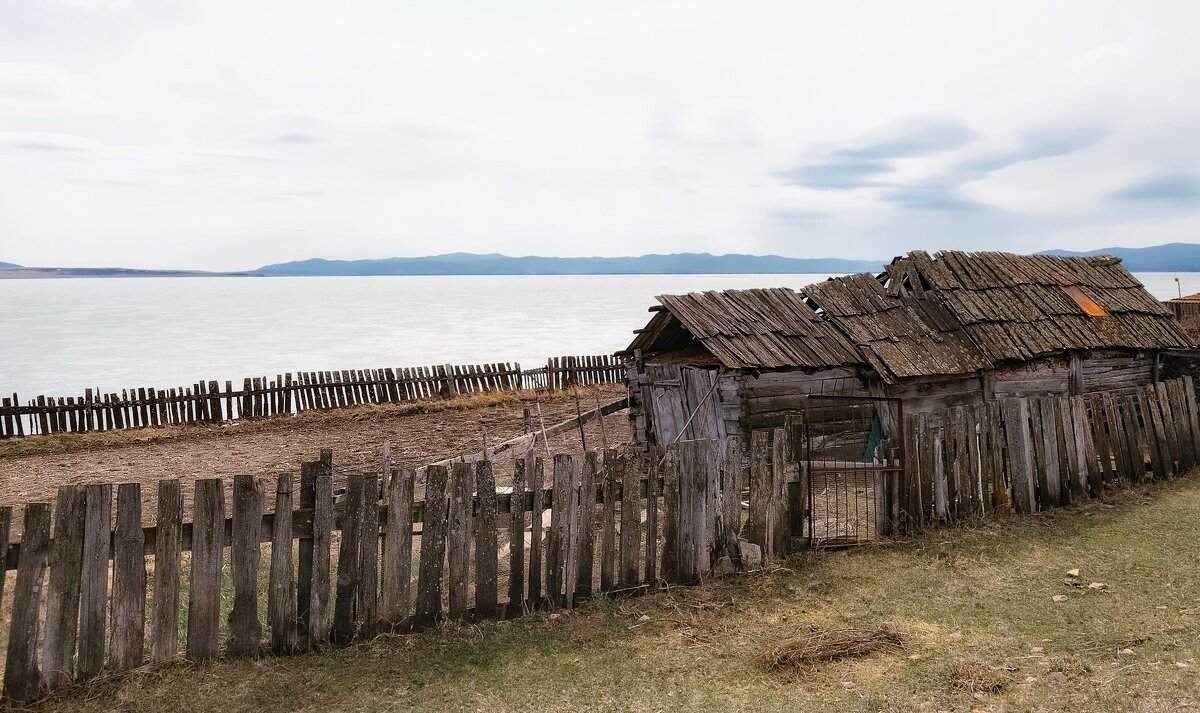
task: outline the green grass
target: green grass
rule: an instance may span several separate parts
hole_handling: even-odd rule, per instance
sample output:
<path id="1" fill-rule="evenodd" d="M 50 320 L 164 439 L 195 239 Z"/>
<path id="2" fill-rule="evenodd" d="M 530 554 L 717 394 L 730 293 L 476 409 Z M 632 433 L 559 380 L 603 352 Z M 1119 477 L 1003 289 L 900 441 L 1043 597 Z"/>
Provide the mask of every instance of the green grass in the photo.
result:
<path id="1" fill-rule="evenodd" d="M 862 710 L 1175 710 L 1200 708 L 1200 480 L 1190 479 L 1121 494 L 1112 501 L 1031 517 L 1004 517 L 877 547 L 800 556 L 769 573 L 737 577 L 634 599 L 603 599 L 573 613 L 467 626 L 448 626 L 414 635 L 387 637 L 347 649 L 290 658 L 167 667 L 66 694 L 44 705 L 44 710 L 87 711 L 483 710 L 490 711 L 567 710 Z M 884 625 L 906 632 L 906 650 L 822 665 L 811 671 L 771 671 L 762 653 L 781 638 L 820 628 Z M 1081 587 L 1063 583 L 1071 569 L 1080 569 Z"/>

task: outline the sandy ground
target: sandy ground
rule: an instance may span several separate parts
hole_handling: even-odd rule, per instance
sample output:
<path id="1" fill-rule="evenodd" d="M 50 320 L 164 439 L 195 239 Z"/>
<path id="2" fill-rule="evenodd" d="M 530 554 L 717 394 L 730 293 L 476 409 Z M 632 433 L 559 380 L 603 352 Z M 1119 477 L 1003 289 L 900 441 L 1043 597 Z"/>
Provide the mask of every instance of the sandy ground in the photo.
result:
<path id="1" fill-rule="evenodd" d="M 66 484 L 142 482 L 145 517 L 151 517 L 156 481 L 166 478 L 182 478 L 185 506 L 189 506 L 194 479 L 251 474 L 266 484 L 283 472 L 297 474 L 301 462 L 318 459 L 320 448 L 333 448 L 335 475 L 377 468 L 382 459 L 384 441 L 390 442 L 393 461 L 400 466 L 418 467 L 438 460 L 482 450 L 485 433 L 490 446 L 523 433 L 523 409 L 530 408 L 534 431 L 539 428 L 538 405 L 532 393 L 484 395 L 464 403 L 431 402 L 428 412 L 413 412 L 413 405 L 365 407 L 230 425 L 149 429 L 103 434 L 69 434 L 65 436 L 40 436 L 0 441 L 0 506 L 52 500 L 58 487 Z M 568 392 L 538 396 L 545 425 L 549 426 L 576 416 L 576 398 Z M 624 396 L 622 385 L 579 390 L 580 406 L 585 411 Z M 610 445 L 628 441 L 631 432 L 626 411 L 605 417 L 606 434 Z M 583 450 L 578 429 L 549 440 L 551 452 L 578 453 Z M 596 449 L 601 443 L 600 424 L 592 421 L 585 430 L 588 449 Z"/>

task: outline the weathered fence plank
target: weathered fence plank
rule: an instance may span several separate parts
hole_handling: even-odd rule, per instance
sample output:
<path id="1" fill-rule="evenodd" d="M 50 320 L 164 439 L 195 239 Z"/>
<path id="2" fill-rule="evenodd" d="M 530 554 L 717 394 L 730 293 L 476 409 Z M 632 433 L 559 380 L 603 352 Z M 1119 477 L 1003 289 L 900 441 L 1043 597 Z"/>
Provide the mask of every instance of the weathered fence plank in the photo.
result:
<path id="1" fill-rule="evenodd" d="M 73 681 L 79 606 L 86 502 L 84 486 L 68 485 L 58 489 L 54 520 L 54 538 L 52 543 L 41 669 L 43 687 L 50 689 Z"/>
<path id="2" fill-rule="evenodd" d="M 387 495 L 388 516 L 385 528 L 384 547 L 381 581 L 381 618 L 391 628 L 397 628 L 408 616 L 412 553 L 413 530 L 412 513 L 415 473 L 410 469 L 393 470 L 388 482 Z"/>
<path id="3" fill-rule="evenodd" d="M 139 483 L 125 483 L 118 485 L 116 507 L 116 529 L 114 535 L 112 603 L 112 646 L 111 663 L 118 672 L 134 668 L 143 664 L 146 599 L 146 570 L 141 511 L 141 491 Z M 218 525 L 223 529 L 223 516 Z"/>
<path id="4" fill-rule="evenodd" d="M 447 520 L 446 516 L 447 470 L 444 466 L 430 466 L 426 471 L 425 505 L 423 511 L 416 616 L 416 623 L 420 626 L 431 624 L 442 615 L 442 576 L 446 547 Z"/>
<path id="5" fill-rule="evenodd" d="M 478 511 L 475 524 L 475 613 L 477 618 L 495 618 L 498 612 L 498 578 L 497 507 L 496 486 L 492 463 L 485 460 L 476 464 L 476 489 L 478 500 Z"/>
<path id="6" fill-rule="evenodd" d="M 336 600 L 334 606 L 332 640 L 334 644 L 345 645 L 355 637 L 355 607 L 360 579 L 362 522 L 358 516 L 362 511 L 365 494 L 365 478 L 361 475 L 349 475 L 346 481 L 345 515 L 341 522 L 341 535 L 337 571 Z"/>
<path id="7" fill-rule="evenodd" d="M 151 662 L 158 663 L 169 661 L 178 654 L 178 643 L 181 547 L 182 543 L 182 496 L 180 480 L 160 480 L 158 484 L 157 517 L 154 569 L 154 595 L 151 625 Z"/>
<path id="8" fill-rule="evenodd" d="M 8 643 L 3 684 L 3 699 L 17 705 L 29 703 L 40 697 L 42 690 L 37 648 L 43 581 L 48 563 L 50 543 L 51 508 L 48 503 L 32 503 L 25 506 L 21 553 L 13 592 L 12 611 L 8 631 Z"/>
<path id="9" fill-rule="evenodd" d="M 639 483 L 640 479 L 637 464 L 629 452 L 618 458 L 619 470 L 622 485 L 621 492 L 620 559 L 619 576 L 619 583 L 622 588 L 628 588 L 637 585 L 640 579 L 639 572 L 640 561 L 643 557 L 641 549 L 641 504 L 639 494 Z"/>
<path id="10" fill-rule="evenodd" d="M 525 482 L 526 459 L 522 458 L 515 461 L 510 497 L 509 552 L 510 571 L 509 575 L 508 604 L 505 616 L 510 618 L 523 612 L 525 600 L 524 592 L 525 580 L 524 556 L 525 552 L 524 520 Z"/>
<path id="11" fill-rule="evenodd" d="M 200 479 L 195 481 L 194 518 L 192 537 L 191 575 L 189 583 L 189 594 L 187 640 L 187 657 L 198 662 L 215 657 L 219 649 L 219 623 L 223 554 L 224 496 L 221 479 Z"/>
<path id="12" fill-rule="evenodd" d="M 447 548 L 449 596 L 449 619 L 465 619 L 470 607 L 469 594 L 471 504 L 471 492 L 474 479 L 474 469 L 470 463 L 457 462 L 452 465 L 451 476 L 449 512 L 449 526 Z"/>
<path id="13" fill-rule="evenodd" d="M 233 604 L 228 617 L 229 633 L 227 643 L 227 654 L 233 658 L 257 655 L 262 635 L 262 626 L 258 612 L 258 572 L 261 555 L 258 530 L 262 517 L 262 497 L 252 475 L 237 475 L 233 482 L 232 507 L 231 574 L 234 593 Z"/>
<path id="14" fill-rule="evenodd" d="M 543 539 L 544 499 L 543 495 L 544 479 L 544 462 L 541 456 L 535 458 L 529 480 L 529 489 L 532 493 L 531 524 L 528 571 L 527 599 L 531 607 L 540 606 L 542 599 L 542 589 Z"/>
<path id="15" fill-rule="evenodd" d="M 271 631 L 271 643 L 273 652 L 277 654 L 289 654 L 298 650 L 297 604 L 295 581 L 293 575 L 292 533 L 293 523 L 293 479 L 291 473 L 281 473 L 277 478 L 275 504 L 272 523 L 271 557 L 268 584 L 268 621 Z"/>
<path id="16" fill-rule="evenodd" d="M 79 634 L 76 673 L 78 680 L 87 681 L 97 676 L 103 667 L 107 628 L 107 615 L 112 497 L 112 485 L 88 485 L 85 492 L 83 556 L 81 584 Z M 0 542 L 7 542 L 7 537 L 0 537 Z"/>

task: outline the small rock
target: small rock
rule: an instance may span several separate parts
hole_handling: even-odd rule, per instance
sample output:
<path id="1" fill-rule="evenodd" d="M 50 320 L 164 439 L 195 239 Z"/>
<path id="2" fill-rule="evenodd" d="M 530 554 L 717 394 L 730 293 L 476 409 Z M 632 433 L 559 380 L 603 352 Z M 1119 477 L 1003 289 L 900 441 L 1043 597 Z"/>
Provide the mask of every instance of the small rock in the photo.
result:
<path id="1" fill-rule="evenodd" d="M 556 620 L 560 618 L 562 614 L 556 613 L 551 613 L 548 617 L 549 620 Z"/>
<path id="2" fill-rule="evenodd" d="M 1099 582 L 1093 582 L 1088 585 L 1088 589 L 1099 590 L 1106 589 L 1107 585 L 1103 583 Z"/>
<path id="3" fill-rule="evenodd" d="M 1035 646 L 1030 648 L 1030 654 L 1037 656 L 1044 655 L 1044 648 L 1039 646 Z"/>
<path id="4" fill-rule="evenodd" d="M 917 660 L 921 659 L 921 655 L 919 654 L 912 654 L 908 656 L 909 661 L 910 660 Z"/>
<path id="5" fill-rule="evenodd" d="M 736 573 L 736 567 L 731 558 L 727 556 L 721 556 L 712 568 L 712 575 L 716 577 L 724 576 Z"/>
<path id="6" fill-rule="evenodd" d="M 1159 610 L 1166 610 L 1169 608 L 1166 606 L 1156 606 L 1155 608 Z"/>
<path id="7" fill-rule="evenodd" d="M 1188 668 L 1189 664 L 1185 662 L 1176 662 L 1176 666 L 1181 669 Z"/>
<path id="8" fill-rule="evenodd" d="M 1034 676 L 1029 676 L 1025 677 L 1024 682 L 1028 684 L 1037 682 L 1037 678 Z"/>
<path id="9" fill-rule="evenodd" d="M 1052 601 L 1060 603 L 1068 600 L 1068 597 L 1065 595 L 1060 594 L 1052 596 Z"/>
<path id="10" fill-rule="evenodd" d="M 1133 655 L 1135 651 L 1130 648 L 1124 648 L 1118 651 L 1118 655 Z"/>
<path id="11" fill-rule="evenodd" d="M 637 618 L 638 623 L 645 623 L 650 621 L 652 619 L 648 615 L 642 614 Z"/>
<path id="12" fill-rule="evenodd" d="M 1077 577 L 1081 574 L 1079 569 L 1072 569 L 1067 572 L 1068 576 L 1073 577 Z"/>
<path id="13" fill-rule="evenodd" d="M 743 567 L 750 570 L 762 568 L 762 552 L 761 547 L 746 540 L 738 540 L 739 552 Z"/>

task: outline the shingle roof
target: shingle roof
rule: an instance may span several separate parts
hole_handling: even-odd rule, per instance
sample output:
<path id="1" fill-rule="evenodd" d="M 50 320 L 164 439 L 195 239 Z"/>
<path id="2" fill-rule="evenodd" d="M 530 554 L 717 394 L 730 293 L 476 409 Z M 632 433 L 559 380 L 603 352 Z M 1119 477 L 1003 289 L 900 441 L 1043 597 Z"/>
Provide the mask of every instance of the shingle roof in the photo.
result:
<path id="1" fill-rule="evenodd" d="M 695 339 L 727 368 L 821 368 L 868 364 L 888 382 L 913 376 L 973 373 L 1003 361 L 1024 360 L 1065 350 L 1110 348 L 1145 349 L 1184 347 L 1190 342 L 1169 309 L 1153 297 L 1112 257 L 1021 256 L 1004 253 L 940 252 L 934 257 L 919 251 L 895 259 L 882 276 L 858 274 L 811 285 L 798 292 L 787 288 L 721 291 L 659 296 L 663 308 L 628 348 L 652 352 L 675 348 Z"/>

